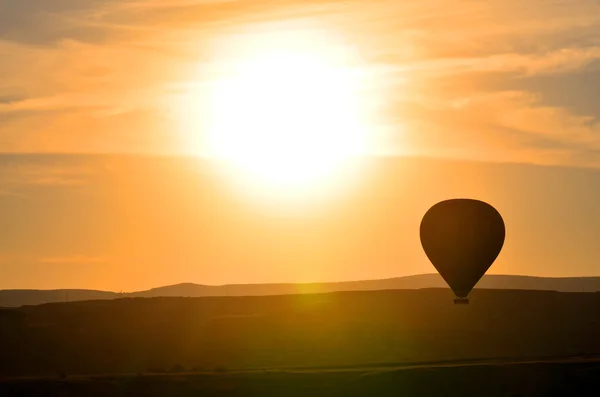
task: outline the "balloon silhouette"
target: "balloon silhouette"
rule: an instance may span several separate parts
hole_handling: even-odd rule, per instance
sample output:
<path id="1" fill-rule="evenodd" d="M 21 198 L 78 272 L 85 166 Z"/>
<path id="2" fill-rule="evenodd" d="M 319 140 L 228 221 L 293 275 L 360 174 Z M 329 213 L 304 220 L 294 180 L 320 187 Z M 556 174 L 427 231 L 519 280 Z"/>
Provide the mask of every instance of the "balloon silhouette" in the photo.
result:
<path id="1" fill-rule="evenodd" d="M 499 212 L 492 206 L 482 201 L 470 199 L 452 199 L 437 203 L 427 211 L 421 222 L 420 229 L 420 237 L 423 248 L 427 256 L 442 277 L 450 287 L 456 296 L 455 303 L 468 303 L 467 296 L 476 284 L 489 268 L 498 256 L 503 246 L 505 238 L 505 224 Z"/>

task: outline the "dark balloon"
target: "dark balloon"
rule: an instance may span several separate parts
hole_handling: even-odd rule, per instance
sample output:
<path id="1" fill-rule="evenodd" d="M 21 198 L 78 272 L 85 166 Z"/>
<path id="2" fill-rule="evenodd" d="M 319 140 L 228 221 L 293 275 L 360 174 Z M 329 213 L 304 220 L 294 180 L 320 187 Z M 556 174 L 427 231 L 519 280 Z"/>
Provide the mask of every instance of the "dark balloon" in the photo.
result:
<path id="1" fill-rule="evenodd" d="M 467 296 L 476 284 L 496 259 L 502 249 L 505 238 L 505 224 L 499 212 L 492 206 L 482 201 L 470 199 L 453 199 L 440 202 L 429 209 L 422 219 L 420 229 L 420 237 L 423 248 L 427 256 L 457 297 L 454 303 L 468 303 Z"/>

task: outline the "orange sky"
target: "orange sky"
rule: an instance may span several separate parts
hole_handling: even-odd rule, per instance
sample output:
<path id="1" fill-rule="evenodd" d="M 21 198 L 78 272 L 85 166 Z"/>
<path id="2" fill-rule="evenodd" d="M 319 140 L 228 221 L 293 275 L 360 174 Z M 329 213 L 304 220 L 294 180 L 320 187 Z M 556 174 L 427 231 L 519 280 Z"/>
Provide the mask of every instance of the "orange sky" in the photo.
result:
<path id="1" fill-rule="evenodd" d="M 490 273 L 545 275 L 599 275 L 597 237 L 600 233 L 600 187 L 600 111 L 597 98 L 600 87 L 600 5 L 595 1 L 371 1 L 296 1 L 102 0 L 11 0 L 0 3 L 0 152 L 0 214 L 5 226 L 0 235 L 0 288 L 57 288 L 68 287 L 133 290 L 180 282 L 223 283 L 348 280 L 398 276 L 433 271 L 419 245 L 417 231 L 421 215 L 438 200 L 462 195 L 487 200 L 498 208 L 507 221 L 507 244 Z M 307 202 L 295 211 L 270 210 L 227 184 L 204 160 L 179 158 L 202 131 L 181 130 L 187 122 L 178 110 L 178 97 L 209 78 L 205 72 L 223 53 L 222 46 L 238 31 L 251 39 L 259 27 L 276 36 L 316 28 L 328 33 L 315 43 L 333 38 L 331 52 L 350 49 L 360 61 L 360 74 L 367 77 L 361 96 L 370 106 L 371 139 L 367 149 L 369 161 L 353 185 L 318 204 Z M 233 54 L 248 44 L 232 43 Z M 42 154 L 88 154 L 76 157 Z M 92 154 L 121 154 L 99 158 Z"/>

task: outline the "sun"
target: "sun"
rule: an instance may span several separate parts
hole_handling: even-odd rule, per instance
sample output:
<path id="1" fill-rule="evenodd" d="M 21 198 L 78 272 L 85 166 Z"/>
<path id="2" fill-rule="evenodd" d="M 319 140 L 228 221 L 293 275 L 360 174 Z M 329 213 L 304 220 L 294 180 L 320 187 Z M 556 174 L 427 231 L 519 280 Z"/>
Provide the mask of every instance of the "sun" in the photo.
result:
<path id="1" fill-rule="evenodd" d="M 362 88 L 360 59 L 352 49 L 337 42 L 329 35 L 315 29 L 292 29 L 288 26 L 264 26 L 225 37 L 218 43 L 211 64 L 201 67 L 202 82 L 187 93 L 184 136 L 188 151 L 208 157 L 247 188 L 269 194 L 294 196 L 320 192 L 338 184 L 356 170 L 357 162 L 369 144 L 369 115 L 361 94 Z"/>

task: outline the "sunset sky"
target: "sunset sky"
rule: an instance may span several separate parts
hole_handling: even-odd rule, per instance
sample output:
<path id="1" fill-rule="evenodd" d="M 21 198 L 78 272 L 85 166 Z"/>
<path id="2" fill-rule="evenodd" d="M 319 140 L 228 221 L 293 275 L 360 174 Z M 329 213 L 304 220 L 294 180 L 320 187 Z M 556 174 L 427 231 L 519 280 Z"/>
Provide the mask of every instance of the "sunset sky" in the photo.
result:
<path id="1" fill-rule="evenodd" d="M 507 233 L 505 248 L 488 273 L 545 276 L 600 276 L 600 3 L 595 0 L 553 1 L 548 0 L 278 1 L 130 0 L 0 0 L 0 241 L 0 288 L 86 288 L 133 291 L 186 281 L 204 284 L 333 281 L 383 278 L 435 272 L 420 247 L 418 229 L 421 216 L 437 201 L 458 196 L 488 200 L 505 218 Z M 273 153 L 267 146 L 281 138 L 281 149 Z M 234 159 L 223 166 L 218 155 Z M 278 135 L 282 131 L 302 131 L 296 135 Z"/>

